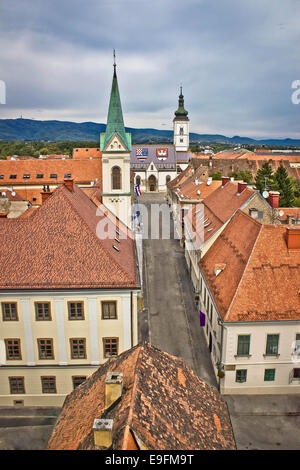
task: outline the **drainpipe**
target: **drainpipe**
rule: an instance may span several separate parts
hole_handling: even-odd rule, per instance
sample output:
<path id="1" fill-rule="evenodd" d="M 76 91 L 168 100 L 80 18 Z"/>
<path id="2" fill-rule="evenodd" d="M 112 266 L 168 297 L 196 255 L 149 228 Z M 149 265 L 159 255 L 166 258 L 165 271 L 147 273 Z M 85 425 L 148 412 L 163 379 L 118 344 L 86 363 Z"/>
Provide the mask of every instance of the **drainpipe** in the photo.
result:
<path id="1" fill-rule="evenodd" d="M 131 349 L 133 346 L 133 292 L 131 291 L 130 299 L 131 321 Z"/>
<path id="2" fill-rule="evenodd" d="M 222 329 L 221 334 L 221 346 L 220 359 L 217 364 L 218 370 L 218 371 L 222 369 L 221 368 L 223 361 L 223 342 L 224 332 L 225 326 L 224 328 L 224 323 L 220 318 L 218 321 L 218 325 L 220 325 Z M 218 389 L 220 393 L 220 383 L 221 379 L 219 376 L 218 385 Z"/>

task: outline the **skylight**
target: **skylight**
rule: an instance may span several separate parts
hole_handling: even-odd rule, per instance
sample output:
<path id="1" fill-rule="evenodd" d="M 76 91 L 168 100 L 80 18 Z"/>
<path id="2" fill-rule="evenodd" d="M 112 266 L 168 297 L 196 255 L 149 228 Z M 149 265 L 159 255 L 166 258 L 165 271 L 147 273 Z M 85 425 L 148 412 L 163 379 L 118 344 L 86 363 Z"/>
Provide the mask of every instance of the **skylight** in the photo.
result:
<path id="1" fill-rule="evenodd" d="M 119 252 L 120 251 L 118 247 L 114 245 L 113 246 L 113 247 L 115 250 Z"/>

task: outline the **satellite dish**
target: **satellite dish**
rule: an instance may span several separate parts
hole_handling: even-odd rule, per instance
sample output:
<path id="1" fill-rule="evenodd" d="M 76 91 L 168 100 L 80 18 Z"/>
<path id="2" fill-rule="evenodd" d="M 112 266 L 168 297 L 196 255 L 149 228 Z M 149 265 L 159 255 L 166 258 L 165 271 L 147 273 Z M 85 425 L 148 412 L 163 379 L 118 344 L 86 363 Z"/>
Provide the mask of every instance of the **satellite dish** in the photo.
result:
<path id="1" fill-rule="evenodd" d="M 265 190 L 262 194 L 262 196 L 266 199 L 267 199 L 269 195 L 268 191 Z"/>
<path id="2" fill-rule="evenodd" d="M 197 190 L 197 194 L 200 195 L 201 191 L 199 190 Z"/>
<path id="3" fill-rule="evenodd" d="M 15 197 L 16 196 L 16 192 L 14 191 L 12 191 L 12 196 Z"/>
<path id="4" fill-rule="evenodd" d="M 284 211 L 280 210 L 279 212 L 279 216 L 282 217 L 284 215 Z"/>

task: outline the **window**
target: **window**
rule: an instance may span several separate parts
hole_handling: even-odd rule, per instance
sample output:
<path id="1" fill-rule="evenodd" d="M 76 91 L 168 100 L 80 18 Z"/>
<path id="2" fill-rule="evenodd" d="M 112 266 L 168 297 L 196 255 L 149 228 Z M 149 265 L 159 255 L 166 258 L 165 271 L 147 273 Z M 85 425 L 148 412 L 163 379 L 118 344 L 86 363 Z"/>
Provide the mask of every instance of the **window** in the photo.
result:
<path id="1" fill-rule="evenodd" d="M 68 302 L 68 308 L 69 316 L 69 320 L 83 320 L 84 318 L 84 306 L 83 302 Z"/>
<path id="2" fill-rule="evenodd" d="M 166 183 L 168 183 L 171 179 L 170 175 L 167 175 L 166 178 Z"/>
<path id="3" fill-rule="evenodd" d="M 18 319 L 17 308 L 17 304 L 15 303 L 7 303 L 3 302 L 2 305 L 2 311 L 3 321 L 17 321 Z"/>
<path id="4" fill-rule="evenodd" d="M 211 302 L 210 309 L 210 320 L 212 323 L 213 313 L 213 306 Z"/>
<path id="5" fill-rule="evenodd" d="M 180 138 L 180 143 L 183 143 L 183 138 Z"/>
<path id="6" fill-rule="evenodd" d="M 0 176 L 0 179 L 4 179 L 4 175 L 2 173 Z"/>
<path id="7" fill-rule="evenodd" d="M 42 378 L 41 376 L 42 388 L 42 393 L 56 393 L 56 377 L 54 376 L 46 376 L 48 377 L 43 376 Z"/>
<path id="8" fill-rule="evenodd" d="M 250 347 L 250 335 L 239 335 L 238 338 L 237 355 L 240 356 L 247 356 L 249 355 Z"/>
<path id="9" fill-rule="evenodd" d="M 72 376 L 73 386 L 74 389 L 84 382 L 86 380 L 86 376 Z"/>
<path id="10" fill-rule="evenodd" d="M 38 339 L 38 341 L 39 359 L 54 359 L 53 344 L 53 340 L 49 338 L 47 339 Z"/>
<path id="11" fill-rule="evenodd" d="M 140 185 L 141 181 L 141 180 L 140 176 L 136 176 L 136 185 Z"/>
<path id="12" fill-rule="evenodd" d="M 237 370 L 236 373 L 236 382 L 241 383 L 246 382 L 247 378 L 247 370 L 245 369 L 240 369 L 242 370 Z"/>
<path id="13" fill-rule="evenodd" d="M 50 178 L 57 178 L 57 174 L 50 174 Z"/>
<path id="14" fill-rule="evenodd" d="M 104 357 L 106 358 L 113 357 L 118 355 L 118 338 L 103 338 L 104 353 Z"/>
<path id="15" fill-rule="evenodd" d="M 294 351 L 295 353 L 300 355 L 300 334 L 296 334 L 295 350 Z"/>
<path id="16" fill-rule="evenodd" d="M 274 381 L 275 379 L 275 369 L 265 369 L 264 380 L 265 381 Z"/>
<path id="17" fill-rule="evenodd" d="M 24 174 L 23 177 L 25 179 L 29 179 L 30 178 L 30 174 Z"/>
<path id="18" fill-rule="evenodd" d="M 112 170 L 112 189 L 121 189 L 121 171 L 119 167 L 113 167 Z"/>
<path id="19" fill-rule="evenodd" d="M 37 174 L 36 177 L 38 179 L 40 179 L 44 177 L 44 175 L 42 174 Z"/>
<path id="20" fill-rule="evenodd" d="M 70 178 L 71 176 L 71 174 L 69 173 L 65 174 L 64 173 L 64 178 Z"/>
<path id="21" fill-rule="evenodd" d="M 183 127 L 180 127 L 180 135 L 183 135 L 184 130 Z"/>
<path id="22" fill-rule="evenodd" d="M 86 340 L 83 338 L 75 338 L 71 339 L 70 340 L 71 354 L 71 358 L 74 359 L 86 359 Z"/>
<path id="23" fill-rule="evenodd" d="M 292 378 L 295 379 L 300 379 L 300 368 L 294 368 L 293 371 Z"/>
<path id="24" fill-rule="evenodd" d="M 41 302 L 36 302 L 35 305 L 36 319 L 37 321 L 44 320 L 51 320 L 50 302 L 46 302 L 40 303 Z"/>
<path id="25" fill-rule="evenodd" d="M 13 174 L 11 174 L 10 177 L 10 179 L 16 179 L 17 175 Z"/>
<path id="26" fill-rule="evenodd" d="M 25 394 L 24 377 L 9 377 L 10 391 L 11 394 Z"/>
<path id="27" fill-rule="evenodd" d="M 117 302 L 113 301 L 104 301 L 106 302 L 102 302 L 102 319 L 117 319 Z"/>
<path id="28" fill-rule="evenodd" d="M 267 355 L 278 355 L 278 354 L 279 334 L 270 334 L 272 335 L 267 335 L 266 354 Z"/>
<path id="29" fill-rule="evenodd" d="M 20 339 L 5 339 L 6 350 L 7 360 L 18 360 L 22 359 L 21 352 Z"/>

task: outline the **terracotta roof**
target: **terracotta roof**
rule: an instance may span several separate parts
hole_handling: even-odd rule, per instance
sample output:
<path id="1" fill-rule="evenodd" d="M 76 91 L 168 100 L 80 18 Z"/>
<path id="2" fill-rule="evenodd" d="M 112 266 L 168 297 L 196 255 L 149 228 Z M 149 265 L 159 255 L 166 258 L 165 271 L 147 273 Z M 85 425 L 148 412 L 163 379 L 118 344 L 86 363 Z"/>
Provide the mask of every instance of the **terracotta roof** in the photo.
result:
<path id="1" fill-rule="evenodd" d="M 19 218 L 25 218 L 30 217 L 34 213 L 37 208 L 38 207 L 34 207 L 32 206 L 30 207 L 17 218 L 21 219 Z"/>
<path id="2" fill-rule="evenodd" d="M 295 224 L 296 223 L 299 224 L 300 222 L 300 207 L 293 207 L 281 208 L 281 207 L 277 210 L 279 211 L 278 215 L 278 219 L 282 222 L 288 222 L 288 216 L 292 216 Z M 280 215 L 281 212 L 283 212 L 283 215 Z"/>
<path id="3" fill-rule="evenodd" d="M 24 289 L 97 288 L 139 288 L 134 242 L 131 233 L 128 229 L 128 237 L 123 236 L 123 225 L 118 219 L 116 224 L 119 228 L 120 235 L 116 234 L 116 228 L 112 217 L 107 208 L 101 204 L 97 207 L 79 187 L 74 184 L 74 191 L 70 192 L 64 185 L 55 190 L 47 199 L 30 217 L 24 218 L 0 220 L 0 229 L 1 246 L 0 255 L 0 289 L 6 289 L 20 288 Z M 119 240 L 98 238 L 96 231 L 102 223 L 106 230 Z"/>
<path id="4" fill-rule="evenodd" d="M 41 185 L 63 183 L 66 174 L 70 174 L 77 184 L 90 184 L 91 181 L 97 181 L 102 182 L 102 162 L 101 158 L 94 158 L 91 160 L 63 159 L 50 159 L 10 160 L 0 160 L 0 175 L 4 175 L 0 180 L 0 186 L 7 185 L 13 186 L 17 184 L 28 185 L 37 184 Z M 50 179 L 50 174 L 58 176 Z M 30 175 L 30 178 L 24 178 L 23 175 Z M 36 178 L 39 174 L 44 176 L 41 178 Z M 16 175 L 16 178 L 10 178 L 11 175 Z"/>
<path id="5" fill-rule="evenodd" d="M 235 449 L 235 443 L 227 406 L 217 391 L 196 376 L 183 360 L 163 352 L 145 342 L 108 361 L 67 397 L 56 425 L 49 440 L 47 450 L 94 450 L 94 445 L 92 428 L 94 419 L 101 418 L 113 419 L 113 449 L 124 450 L 130 448 L 130 442 L 133 435 L 137 442 L 142 442 L 148 450 Z M 106 374 L 113 371 L 123 373 L 123 392 L 120 399 L 105 412 L 105 382 Z"/>
<path id="6" fill-rule="evenodd" d="M 288 250 L 286 238 L 287 228 L 281 225 L 263 225 L 241 211 L 238 211 L 199 263 L 201 269 L 215 300 L 220 316 L 226 321 L 260 321 L 283 320 L 300 320 L 300 298 L 299 294 L 300 282 L 300 250 L 292 251 Z M 215 271 L 215 264 L 227 264 L 221 273 L 216 276 Z"/>
<path id="7" fill-rule="evenodd" d="M 189 178 L 192 174 L 193 170 L 192 165 L 189 165 L 186 169 L 180 172 L 177 176 L 177 177 L 167 183 L 167 187 L 170 189 L 174 189 L 177 187 Z"/>
<path id="8" fill-rule="evenodd" d="M 6 198 L 10 201 L 12 202 L 15 201 L 24 201 L 25 199 L 18 193 L 12 191 L 8 189 L 2 189 L 0 192 L 0 197 Z"/>
<path id="9" fill-rule="evenodd" d="M 102 152 L 101 154 L 100 148 L 74 148 L 73 151 L 73 159 L 86 159 L 101 158 L 102 156 Z"/>
<path id="10" fill-rule="evenodd" d="M 69 159 L 70 157 L 70 156 L 66 154 L 60 155 L 54 154 L 50 154 L 52 155 L 40 155 L 39 157 L 25 156 L 20 156 L 16 155 L 12 156 L 7 156 L 7 160 L 36 160 L 37 158 L 42 159 Z"/>
<path id="11" fill-rule="evenodd" d="M 200 227 L 204 229 L 204 243 L 216 233 L 234 214 L 244 204 L 257 192 L 250 188 L 246 188 L 241 194 L 238 194 L 238 182 L 229 182 L 224 186 L 220 186 L 202 201 L 204 212 L 204 217 L 200 226 Z M 199 235 L 199 227 L 196 226 L 196 218 L 201 216 L 201 214 L 197 215 L 199 209 L 196 205 L 185 218 L 188 227 L 195 235 L 195 239 L 200 247 L 203 243 L 203 241 Z"/>
<path id="12" fill-rule="evenodd" d="M 198 167 L 193 174 L 186 178 L 182 181 L 178 183 L 172 191 L 182 200 L 190 201 L 188 200 L 202 200 L 208 196 L 215 191 L 218 187 L 222 185 L 222 181 L 212 181 L 211 178 L 208 184 L 208 178 L 203 176 L 203 167 Z M 199 190 L 200 194 L 197 194 Z M 195 183 L 198 182 L 198 184 Z"/>

